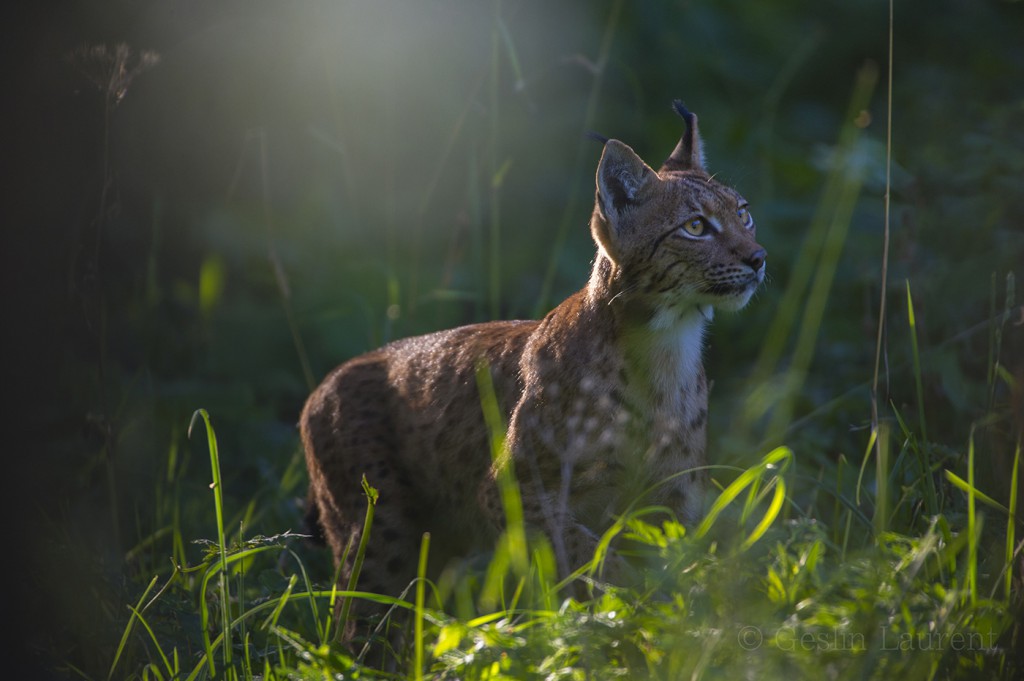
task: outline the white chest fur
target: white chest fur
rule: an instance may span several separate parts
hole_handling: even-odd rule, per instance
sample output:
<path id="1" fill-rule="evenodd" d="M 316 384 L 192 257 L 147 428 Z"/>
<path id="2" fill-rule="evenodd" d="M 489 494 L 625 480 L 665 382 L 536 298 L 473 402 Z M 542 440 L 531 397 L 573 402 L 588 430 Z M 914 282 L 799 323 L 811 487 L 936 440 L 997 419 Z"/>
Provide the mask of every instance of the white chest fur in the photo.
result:
<path id="1" fill-rule="evenodd" d="M 678 415 L 687 410 L 687 396 L 696 394 L 701 368 L 705 329 L 708 319 L 703 311 L 693 308 L 682 316 L 671 310 L 659 311 L 645 326 L 631 331 L 625 338 L 625 352 L 631 385 L 636 396 L 650 400 L 653 411 Z"/>

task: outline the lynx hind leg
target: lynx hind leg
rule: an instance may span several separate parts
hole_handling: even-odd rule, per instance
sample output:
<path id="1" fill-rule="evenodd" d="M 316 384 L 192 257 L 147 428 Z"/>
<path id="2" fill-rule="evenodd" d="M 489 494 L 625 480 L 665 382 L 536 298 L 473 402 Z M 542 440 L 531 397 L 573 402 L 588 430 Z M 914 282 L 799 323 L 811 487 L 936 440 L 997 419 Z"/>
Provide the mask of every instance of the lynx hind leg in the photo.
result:
<path id="1" fill-rule="evenodd" d="M 310 481 L 310 501 L 316 504 L 318 519 L 338 572 L 338 589 L 346 589 L 361 536 L 367 509 L 367 499 L 362 488 L 362 475 L 379 494 L 363 565 L 356 586 L 358 590 L 398 597 L 414 577 L 420 534 L 410 481 L 396 461 L 396 439 L 388 412 L 386 394 L 382 391 L 384 367 L 373 364 L 344 366 L 328 377 L 307 402 L 300 421 L 300 427 Z M 384 609 L 362 599 L 353 599 L 346 639 L 354 634 L 353 621 L 384 613 Z M 339 601 L 336 613 L 344 606 Z"/>

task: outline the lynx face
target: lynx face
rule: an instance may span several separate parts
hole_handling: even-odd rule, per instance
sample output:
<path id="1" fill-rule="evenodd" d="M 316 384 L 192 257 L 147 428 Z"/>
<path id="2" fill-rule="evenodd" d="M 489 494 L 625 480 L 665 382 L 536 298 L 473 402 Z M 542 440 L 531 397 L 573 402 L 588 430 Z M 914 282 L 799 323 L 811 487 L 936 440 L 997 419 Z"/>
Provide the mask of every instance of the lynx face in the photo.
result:
<path id="1" fill-rule="evenodd" d="M 736 310 L 744 306 L 764 279 L 766 252 L 755 240 L 756 227 L 747 202 L 738 192 L 710 178 L 694 155 L 683 166 L 673 166 L 671 157 L 659 173 L 650 168 L 626 144 L 610 139 L 598 169 L 598 198 L 595 211 L 594 235 L 600 247 L 616 267 L 623 286 L 618 295 L 651 309 L 655 315 L 677 317 L 698 308 L 708 316 L 708 307 Z"/>

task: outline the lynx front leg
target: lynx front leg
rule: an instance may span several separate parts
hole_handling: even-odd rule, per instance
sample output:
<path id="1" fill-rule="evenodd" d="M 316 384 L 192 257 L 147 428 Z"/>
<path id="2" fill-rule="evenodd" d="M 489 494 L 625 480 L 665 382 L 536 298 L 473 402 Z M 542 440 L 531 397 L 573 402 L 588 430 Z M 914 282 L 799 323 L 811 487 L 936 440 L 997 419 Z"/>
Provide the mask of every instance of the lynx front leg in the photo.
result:
<path id="1" fill-rule="evenodd" d="M 525 472 L 518 486 L 522 505 L 523 521 L 528 532 L 542 532 L 548 539 L 556 558 L 559 576 L 564 578 L 592 558 L 598 543 L 597 535 L 575 520 L 565 503 L 560 502 L 557 494 L 552 494 L 530 479 L 530 472 Z M 496 477 L 502 473 L 492 471 L 492 475 L 482 482 L 478 490 L 478 503 L 485 516 L 499 533 L 507 528 L 506 508 L 501 498 L 500 484 Z"/>
<path id="2" fill-rule="evenodd" d="M 573 473 L 572 466 L 555 455 L 548 443 L 542 441 L 545 436 L 534 422 L 529 429 L 521 430 L 524 419 L 529 422 L 529 407 L 521 405 L 513 414 L 507 436 L 508 456 L 491 468 L 490 474 L 480 487 L 478 497 L 480 506 L 497 529 L 504 529 L 506 525 L 505 510 L 500 491 L 503 476 L 512 476 L 512 482 L 517 485 L 522 507 L 523 520 L 528 531 L 541 532 L 547 537 L 554 552 L 560 577 L 566 577 L 592 558 L 598 542 L 598 535 L 577 518 L 571 503 Z"/>

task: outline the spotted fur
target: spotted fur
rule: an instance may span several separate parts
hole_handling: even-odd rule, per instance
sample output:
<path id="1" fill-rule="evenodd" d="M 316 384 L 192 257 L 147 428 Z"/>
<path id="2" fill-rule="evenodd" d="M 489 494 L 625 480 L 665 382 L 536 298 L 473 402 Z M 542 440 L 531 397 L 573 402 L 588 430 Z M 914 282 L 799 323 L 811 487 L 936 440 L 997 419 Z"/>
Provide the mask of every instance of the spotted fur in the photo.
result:
<path id="1" fill-rule="evenodd" d="M 339 585 L 346 586 L 366 507 L 360 482 L 363 475 L 381 492 L 359 588 L 396 596 L 413 579 L 421 533 L 432 533 L 431 572 L 435 574 L 448 560 L 491 548 L 504 523 L 475 374 L 481 360 L 490 370 L 500 408 L 508 420 L 507 445 L 521 485 L 525 522 L 549 537 L 563 575 L 590 559 L 600 534 L 620 511 L 646 489 L 645 503 L 666 504 L 688 522 L 700 516 L 705 488 L 707 387 L 701 356 L 704 330 L 715 308 L 739 309 L 765 278 L 765 250 L 756 242 L 754 224 L 742 195 L 707 175 L 696 117 L 677 102 L 686 127 L 677 147 L 657 172 L 622 142 L 608 139 L 597 168 L 595 205 L 589 226 L 598 249 L 588 284 L 538 321 L 502 321 L 473 325 L 397 341 L 344 363 L 328 375 L 307 401 L 300 423 L 310 481 L 309 508 L 341 569 Z"/>

